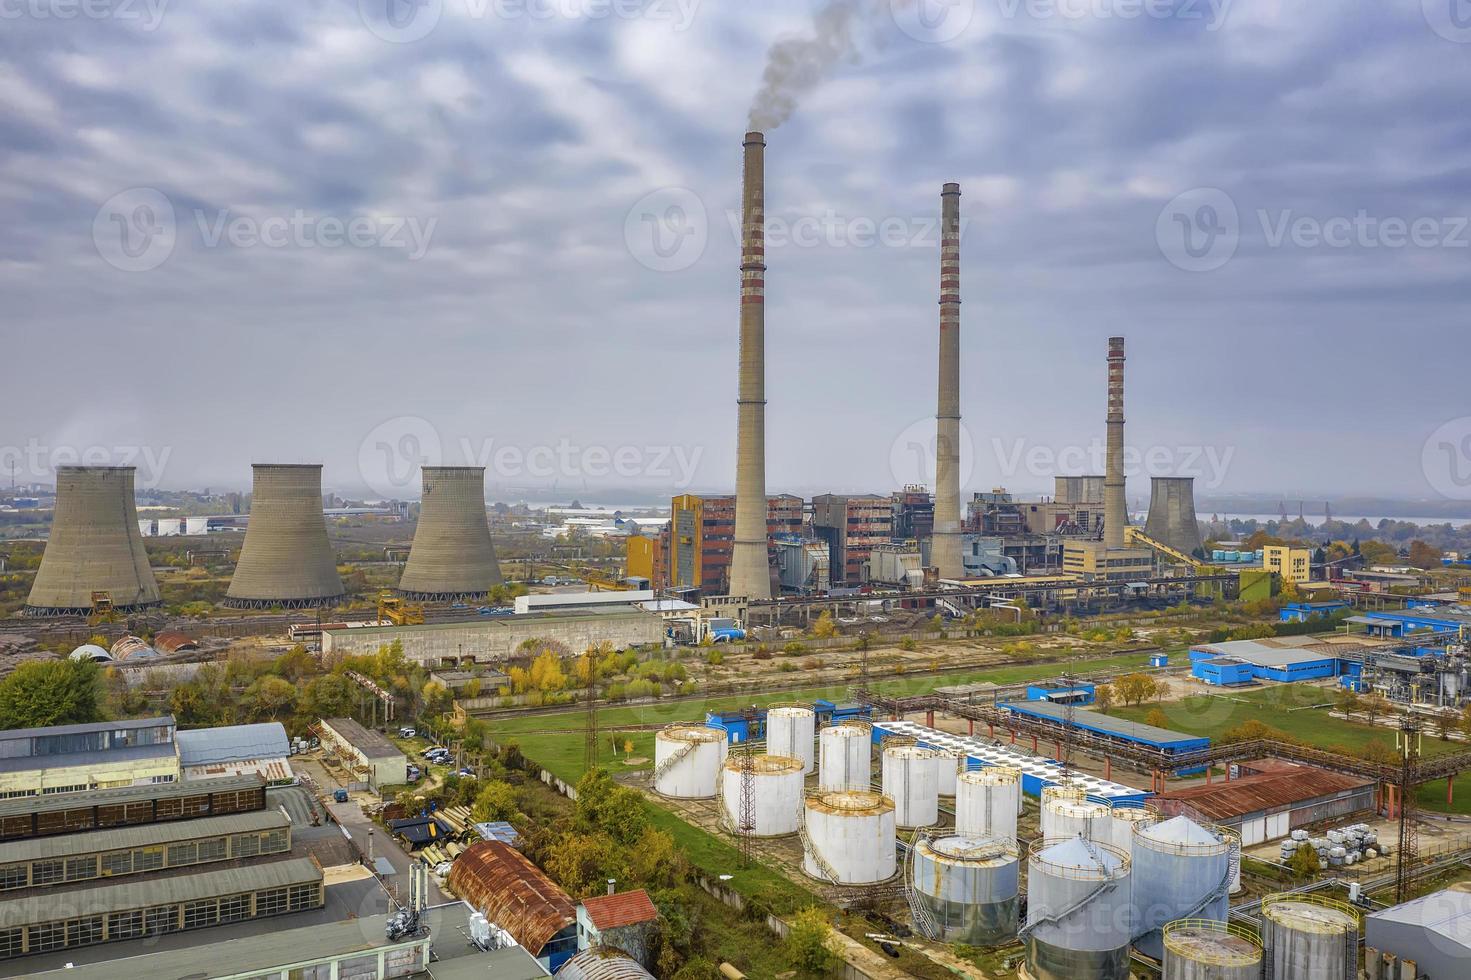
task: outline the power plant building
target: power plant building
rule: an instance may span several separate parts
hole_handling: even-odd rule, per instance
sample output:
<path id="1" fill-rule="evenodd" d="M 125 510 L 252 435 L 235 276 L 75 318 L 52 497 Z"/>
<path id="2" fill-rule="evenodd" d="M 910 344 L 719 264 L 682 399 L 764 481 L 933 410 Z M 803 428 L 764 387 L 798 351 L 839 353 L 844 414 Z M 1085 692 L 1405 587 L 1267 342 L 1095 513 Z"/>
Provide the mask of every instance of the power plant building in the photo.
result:
<path id="1" fill-rule="evenodd" d="M 859 586 L 864 580 L 864 565 L 868 561 L 875 546 L 887 544 L 892 540 L 892 511 L 889 499 L 872 494 L 858 495 L 823 494 L 813 497 L 813 529 L 816 536 L 828 544 L 833 585 Z"/>
<path id="2" fill-rule="evenodd" d="M 667 561 L 669 585 L 678 588 L 698 588 L 707 594 L 736 594 L 729 584 L 734 543 L 736 499 L 734 495 L 704 495 L 684 494 L 671 499 L 670 541 Z M 767 528 L 768 548 L 774 551 L 778 536 L 802 536 L 804 529 L 804 501 L 799 497 L 787 493 L 767 497 Z"/>
<path id="3" fill-rule="evenodd" d="M 134 492 L 135 470 L 131 467 L 64 466 L 57 469 L 55 508 L 45 550 L 25 607 L 25 615 L 46 616 L 86 614 L 103 598 L 116 610 L 129 611 L 159 605 L 160 595 L 140 533 Z"/>
<path id="4" fill-rule="evenodd" d="M 239 558 L 224 604 L 238 608 L 302 608 L 335 604 L 346 596 L 327 534 L 323 506 L 320 465 L 254 464 L 250 518 Z"/>
<path id="5" fill-rule="evenodd" d="M 175 719 L 169 716 L 155 718 L 0 731 L 0 799 L 31 796 L 41 796 L 174 782 L 180 780 L 180 764 L 175 742 Z"/>
<path id="6" fill-rule="evenodd" d="M 482 598 L 503 580 L 489 529 L 485 504 L 484 467 L 423 467 L 420 514 L 411 550 L 399 583 L 398 590 L 412 599 L 435 602 Z"/>
<path id="7" fill-rule="evenodd" d="M 1193 555 L 1202 551 L 1203 545 L 1195 509 L 1192 477 L 1153 477 L 1151 483 L 1151 502 L 1145 528 L 1146 536 L 1187 555 Z"/>

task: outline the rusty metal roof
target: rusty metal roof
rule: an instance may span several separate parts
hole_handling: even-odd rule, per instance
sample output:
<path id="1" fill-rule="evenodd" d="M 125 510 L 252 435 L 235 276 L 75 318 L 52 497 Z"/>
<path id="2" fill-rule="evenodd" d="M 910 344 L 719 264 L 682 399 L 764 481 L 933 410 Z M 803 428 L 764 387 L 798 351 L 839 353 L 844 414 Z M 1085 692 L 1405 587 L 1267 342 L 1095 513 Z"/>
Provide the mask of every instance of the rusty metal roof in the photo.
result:
<path id="1" fill-rule="evenodd" d="M 1290 768 L 1245 776 L 1233 780 L 1172 791 L 1153 798 L 1163 815 L 1172 813 L 1171 802 L 1185 804 L 1210 821 L 1227 822 L 1258 812 L 1279 810 L 1373 785 L 1371 780 L 1301 765 Z"/>
<path id="2" fill-rule="evenodd" d="M 180 631 L 172 630 L 158 632 L 154 638 L 154 648 L 161 653 L 170 654 L 183 650 L 198 650 L 200 646 L 198 640 Z"/>
<path id="3" fill-rule="evenodd" d="M 652 975 L 639 964 L 619 951 L 601 947 L 593 947 L 579 953 L 567 961 L 556 974 L 557 980 L 652 980 Z"/>
<path id="4" fill-rule="evenodd" d="M 654 921 L 660 915 L 644 889 L 588 898 L 583 903 L 590 921 L 600 932 L 636 924 Z"/>
<path id="5" fill-rule="evenodd" d="M 518 850 L 498 841 L 485 841 L 472 845 L 453 862 L 448 883 L 453 892 L 511 934 L 519 944 L 535 955 L 559 932 L 576 921 L 575 904 L 569 896 Z"/>

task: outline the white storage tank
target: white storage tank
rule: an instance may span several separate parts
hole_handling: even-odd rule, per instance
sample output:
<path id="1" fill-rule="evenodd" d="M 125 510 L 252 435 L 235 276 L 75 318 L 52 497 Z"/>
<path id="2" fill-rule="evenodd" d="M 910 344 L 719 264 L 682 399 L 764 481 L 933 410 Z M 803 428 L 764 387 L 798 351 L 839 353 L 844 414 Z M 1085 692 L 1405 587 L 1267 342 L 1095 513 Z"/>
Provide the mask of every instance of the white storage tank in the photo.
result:
<path id="1" fill-rule="evenodd" d="M 656 792 L 667 797 L 685 799 L 707 799 L 717 796 L 719 774 L 728 752 L 727 735 L 724 730 L 700 725 L 676 724 L 665 728 L 656 735 L 655 749 L 654 787 Z"/>
<path id="2" fill-rule="evenodd" d="M 1112 846 L 1075 837 L 1068 839 L 1037 839 L 1031 846 L 1028 865 L 1028 916 L 1023 935 L 1026 945 L 1026 973 L 1034 980 L 1129 980 L 1129 948 L 1132 931 L 1130 863 L 1128 856 Z"/>
<path id="3" fill-rule="evenodd" d="M 960 773 L 965 771 L 968 761 L 967 757 L 963 752 L 953 749 L 936 749 L 939 781 L 938 783 L 940 797 L 952 798 L 957 795 L 957 780 Z"/>
<path id="4" fill-rule="evenodd" d="M 1255 934 L 1240 926 L 1211 920 L 1188 919 L 1171 922 L 1163 929 L 1163 980 L 1258 980 L 1262 977 L 1263 951 L 1261 943 Z"/>
<path id="5" fill-rule="evenodd" d="M 1360 925 L 1359 914 L 1352 906 L 1310 894 L 1279 893 L 1263 897 L 1261 905 L 1262 937 L 1266 974 L 1276 980 L 1353 980 L 1357 973 L 1357 948 Z"/>
<path id="6" fill-rule="evenodd" d="M 1106 843 L 1112 838 L 1110 808 L 1107 804 L 1086 798 L 1082 791 L 1067 787 L 1049 787 L 1044 789 L 1041 811 L 1040 833 L 1043 838 L 1068 838 L 1080 835 L 1088 839 Z"/>
<path id="7" fill-rule="evenodd" d="M 1183 918 L 1227 921 L 1229 914 L 1229 892 L 1233 843 L 1220 828 L 1203 826 L 1183 815 L 1135 826 L 1132 851 L 1135 930 L 1135 948 L 1149 958 L 1163 959 L 1163 943 L 1160 930 L 1168 923 Z"/>
<path id="8" fill-rule="evenodd" d="M 776 837 L 798 833 L 804 795 L 804 777 L 800 760 L 768 754 L 759 754 L 752 757 L 752 835 L 758 837 Z M 739 752 L 728 757 L 722 770 L 721 801 L 723 824 L 734 833 L 742 833 L 743 760 Z"/>
<path id="9" fill-rule="evenodd" d="M 1110 834 L 1107 842 L 1126 853 L 1132 854 L 1134 832 L 1137 824 L 1148 823 L 1158 820 L 1159 816 L 1157 809 L 1151 805 L 1139 803 L 1114 804 L 1110 811 Z"/>
<path id="10" fill-rule="evenodd" d="M 916 846 L 912 861 L 911 884 L 921 907 L 941 940 L 979 946 L 995 946 L 1014 940 L 1018 927 L 1019 883 L 1019 851 L 1015 841 L 953 834 L 933 840 L 921 840 Z"/>
<path id="11" fill-rule="evenodd" d="M 913 745 L 892 745 L 884 748 L 882 755 L 882 793 L 894 802 L 897 827 L 907 829 L 932 826 L 938 822 L 939 754 L 933 750 Z"/>
<path id="12" fill-rule="evenodd" d="M 818 790 L 837 792 L 853 790 L 865 791 L 871 789 L 871 730 L 866 726 L 845 723 L 824 728 L 819 734 L 819 761 Z"/>
<path id="13" fill-rule="evenodd" d="M 767 751 L 774 755 L 799 759 L 802 763 L 804 774 L 809 775 L 816 772 L 815 727 L 815 713 L 811 707 L 800 705 L 781 705 L 770 708 L 767 715 Z"/>
<path id="14" fill-rule="evenodd" d="M 957 834 L 1015 840 L 1017 832 L 1017 818 L 1021 800 L 1021 784 L 1020 773 L 1017 769 L 1006 766 L 992 766 L 979 770 L 961 773 L 957 778 L 955 809 Z"/>
<path id="15" fill-rule="evenodd" d="M 863 885 L 887 881 L 897 871 L 895 809 L 893 802 L 880 794 L 867 791 L 840 791 L 816 794 L 805 801 L 804 855 L 803 869 L 810 877 L 843 885 Z"/>

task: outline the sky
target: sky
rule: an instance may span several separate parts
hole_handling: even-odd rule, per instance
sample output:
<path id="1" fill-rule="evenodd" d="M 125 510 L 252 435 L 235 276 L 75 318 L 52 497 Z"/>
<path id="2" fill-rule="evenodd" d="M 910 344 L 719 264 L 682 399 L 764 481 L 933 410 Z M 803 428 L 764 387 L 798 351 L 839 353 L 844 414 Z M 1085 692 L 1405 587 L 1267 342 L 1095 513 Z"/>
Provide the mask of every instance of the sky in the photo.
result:
<path id="1" fill-rule="evenodd" d="M 768 487 L 772 492 L 880 491 L 927 478 L 936 398 L 939 189 L 946 180 L 962 184 L 962 396 L 965 490 L 1047 490 L 1054 474 L 1101 471 L 1106 338 L 1126 336 L 1131 497 L 1149 475 L 1196 475 L 1197 493 L 1368 494 L 1471 500 L 1471 405 L 1465 400 L 1471 263 L 1471 2 L 1460 0 L 853 0 L 828 4 L 789 0 L 0 0 L 0 287 L 4 296 L 0 475 L 48 483 L 58 462 L 138 465 L 140 486 L 247 488 L 251 462 L 321 462 L 329 490 L 416 497 L 419 463 L 486 464 L 492 494 L 543 499 L 729 489 L 734 480 L 740 146 L 753 111 L 766 130 Z"/>

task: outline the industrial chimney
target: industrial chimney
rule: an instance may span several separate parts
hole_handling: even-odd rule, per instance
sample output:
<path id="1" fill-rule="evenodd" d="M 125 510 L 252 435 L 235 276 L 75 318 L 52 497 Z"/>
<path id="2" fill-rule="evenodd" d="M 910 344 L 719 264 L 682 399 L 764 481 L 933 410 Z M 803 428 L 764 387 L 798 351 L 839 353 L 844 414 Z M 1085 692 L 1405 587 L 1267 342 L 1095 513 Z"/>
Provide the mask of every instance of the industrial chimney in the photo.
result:
<path id="1" fill-rule="evenodd" d="M 320 465 L 254 464 L 250 517 L 240 555 L 224 604 L 236 608 L 299 608 L 334 604 L 346 596 L 327 535 L 322 499 Z"/>
<path id="2" fill-rule="evenodd" d="M 764 138 L 761 132 L 747 132 L 744 142 L 741 279 L 736 497 L 734 529 L 729 589 L 731 595 L 754 599 L 769 599 L 771 594 L 768 552 L 768 508 L 765 486 L 765 451 L 764 270 Z"/>
<path id="3" fill-rule="evenodd" d="M 483 597 L 489 590 L 503 581 L 489 530 L 484 495 L 484 467 L 423 467 L 421 507 L 413 544 L 397 589 L 408 597 L 423 601 L 448 601 Z"/>
<path id="4" fill-rule="evenodd" d="M 960 342 L 959 183 L 944 183 L 941 195 L 942 213 L 940 263 L 939 367 L 936 452 L 936 488 L 930 559 L 941 579 L 960 579 L 964 577 L 960 515 L 960 368 L 959 364 Z"/>
<path id="5" fill-rule="evenodd" d="M 159 605 L 160 595 L 142 539 L 134 497 L 135 475 L 134 467 L 59 466 L 56 477 L 56 501 L 49 537 L 23 614 L 30 616 L 52 616 L 85 614 L 93 608 L 93 593 L 104 593 L 114 609 L 128 611 Z"/>
<path id="6" fill-rule="evenodd" d="M 1105 516 L 1104 540 L 1107 550 L 1122 550 L 1125 546 L 1125 528 L 1128 523 L 1124 465 L 1124 337 L 1110 337 L 1108 343 L 1108 381 L 1107 448 L 1104 494 Z"/>
<path id="7" fill-rule="evenodd" d="M 1152 481 L 1150 506 L 1144 533 L 1151 538 L 1188 555 L 1203 547 L 1193 497 L 1193 477 L 1153 477 Z"/>

